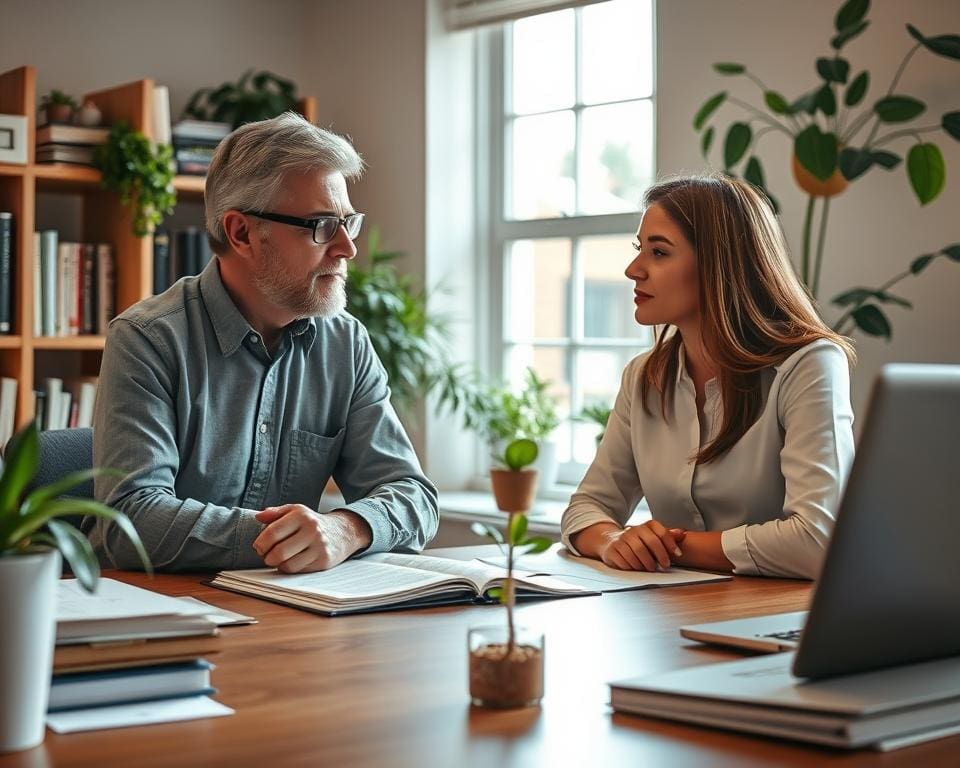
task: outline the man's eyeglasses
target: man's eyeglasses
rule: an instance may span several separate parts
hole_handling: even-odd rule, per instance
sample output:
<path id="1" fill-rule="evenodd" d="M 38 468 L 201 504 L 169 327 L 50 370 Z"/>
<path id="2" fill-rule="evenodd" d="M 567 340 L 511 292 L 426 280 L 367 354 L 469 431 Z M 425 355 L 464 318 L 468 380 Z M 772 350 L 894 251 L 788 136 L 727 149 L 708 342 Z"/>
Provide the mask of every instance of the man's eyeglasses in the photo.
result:
<path id="1" fill-rule="evenodd" d="M 308 219 L 275 213 L 249 210 L 244 210 L 240 213 L 255 216 L 261 219 L 300 227 L 312 230 L 314 243 L 319 244 L 325 244 L 334 238 L 341 224 L 351 240 L 355 240 L 360 233 L 364 219 L 364 213 L 353 213 L 343 217 L 339 217 L 332 215 L 326 215 Z"/>

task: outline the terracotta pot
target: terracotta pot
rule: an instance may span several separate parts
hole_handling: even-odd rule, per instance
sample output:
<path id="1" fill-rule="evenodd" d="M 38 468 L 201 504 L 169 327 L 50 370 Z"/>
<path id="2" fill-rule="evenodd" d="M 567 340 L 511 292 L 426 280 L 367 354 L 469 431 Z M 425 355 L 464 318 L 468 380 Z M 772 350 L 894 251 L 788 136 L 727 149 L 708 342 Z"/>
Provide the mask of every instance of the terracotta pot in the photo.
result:
<path id="1" fill-rule="evenodd" d="M 499 708 L 514 708 L 535 706 L 540 703 L 544 692 L 544 635 L 521 627 L 517 627 L 517 636 L 512 651 L 508 652 L 507 632 L 505 627 L 474 628 L 468 632 L 469 662 L 469 688 L 472 704 L 476 706 Z"/>
<path id="2" fill-rule="evenodd" d="M 530 509 L 533 505 L 537 485 L 538 473 L 535 469 L 525 469 L 517 471 L 492 468 L 490 472 L 493 492 L 499 509 L 504 512 L 522 512 Z"/>
<path id="3" fill-rule="evenodd" d="M 842 193 L 849 186 L 849 182 L 843 175 L 838 167 L 826 181 L 822 181 L 815 176 L 802 166 L 795 153 L 792 159 L 792 167 L 794 179 L 800 188 L 809 194 L 816 197 L 831 197 Z"/>
<path id="4" fill-rule="evenodd" d="M 48 121 L 51 123 L 70 123 L 72 119 L 73 111 L 72 107 L 68 104 L 48 104 L 45 108 Z"/>

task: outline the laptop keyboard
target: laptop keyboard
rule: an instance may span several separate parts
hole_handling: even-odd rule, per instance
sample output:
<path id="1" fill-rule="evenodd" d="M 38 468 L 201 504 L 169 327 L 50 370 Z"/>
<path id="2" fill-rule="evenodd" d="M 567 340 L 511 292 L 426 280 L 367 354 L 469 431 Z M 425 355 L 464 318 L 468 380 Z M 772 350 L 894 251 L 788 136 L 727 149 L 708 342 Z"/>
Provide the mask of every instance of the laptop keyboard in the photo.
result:
<path id="1" fill-rule="evenodd" d="M 799 642 L 802 630 L 800 629 L 795 629 L 793 630 L 769 633 L 762 636 L 767 637 L 783 640 Z"/>

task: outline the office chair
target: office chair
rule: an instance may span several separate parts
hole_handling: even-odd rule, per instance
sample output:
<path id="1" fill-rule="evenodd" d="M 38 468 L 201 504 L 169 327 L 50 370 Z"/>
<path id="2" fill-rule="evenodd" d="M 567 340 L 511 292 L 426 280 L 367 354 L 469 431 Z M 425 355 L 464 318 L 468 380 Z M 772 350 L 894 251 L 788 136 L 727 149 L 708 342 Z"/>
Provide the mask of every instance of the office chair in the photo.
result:
<path id="1" fill-rule="evenodd" d="M 53 430 L 46 430 L 39 432 L 39 444 L 40 454 L 38 471 L 27 487 L 27 493 L 36 488 L 57 481 L 70 473 L 92 468 L 92 451 L 93 431 L 90 427 Z M 94 499 L 94 484 L 92 479 L 72 488 L 67 496 Z M 84 515 L 60 517 L 85 533 L 92 527 L 95 519 L 89 518 L 87 526 L 83 525 Z"/>

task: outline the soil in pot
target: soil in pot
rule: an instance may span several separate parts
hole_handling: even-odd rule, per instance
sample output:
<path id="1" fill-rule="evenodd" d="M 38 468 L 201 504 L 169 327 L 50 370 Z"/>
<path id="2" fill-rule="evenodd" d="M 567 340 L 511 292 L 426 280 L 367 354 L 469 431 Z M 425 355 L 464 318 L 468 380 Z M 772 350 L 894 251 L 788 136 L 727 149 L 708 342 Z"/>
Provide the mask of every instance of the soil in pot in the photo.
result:
<path id="1" fill-rule="evenodd" d="M 504 643 L 490 643 L 471 650 L 469 661 L 469 673 L 470 693 L 473 704 L 479 706 L 509 708 L 535 706 L 539 703 L 543 695 L 543 649 L 528 645 L 516 645 L 508 655 L 508 645 Z"/>

